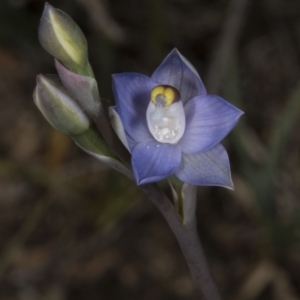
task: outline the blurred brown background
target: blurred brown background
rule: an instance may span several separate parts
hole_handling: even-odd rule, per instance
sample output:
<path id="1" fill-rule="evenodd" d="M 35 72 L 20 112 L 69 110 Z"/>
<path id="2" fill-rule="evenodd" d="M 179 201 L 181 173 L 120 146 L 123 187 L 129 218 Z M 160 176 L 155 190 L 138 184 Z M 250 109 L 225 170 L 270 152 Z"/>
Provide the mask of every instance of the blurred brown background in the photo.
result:
<path id="1" fill-rule="evenodd" d="M 77 0 L 52 0 L 51 4 L 71 15 L 83 30 L 89 43 L 90 61 L 94 69 L 104 103 L 108 105 L 113 102 L 110 74 L 125 71 L 141 72 L 150 75 L 171 49 L 177 47 L 194 65 L 207 85 L 208 92 L 220 94 L 246 112 L 240 123 L 224 142 L 231 158 L 235 193 L 221 188 L 199 187 L 197 215 L 200 235 L 214 274 L 225 299 L 240 300 L 300 300 L 300 213 L 299 116 L 300 104 L 300 0 Z M 32 97 L 36 75 L 40 73 L 55 73 L 52 58 L 38 45 L 37 30 L 44 3 L 39 0 L 0 0 L 0 300 L 69 300 L 96 299 L 191 300 L 199 299 L 177 243 L 163 218 L 132 182 L 84 153 L 68 139 L 51 128 L 33 104 Z"/>

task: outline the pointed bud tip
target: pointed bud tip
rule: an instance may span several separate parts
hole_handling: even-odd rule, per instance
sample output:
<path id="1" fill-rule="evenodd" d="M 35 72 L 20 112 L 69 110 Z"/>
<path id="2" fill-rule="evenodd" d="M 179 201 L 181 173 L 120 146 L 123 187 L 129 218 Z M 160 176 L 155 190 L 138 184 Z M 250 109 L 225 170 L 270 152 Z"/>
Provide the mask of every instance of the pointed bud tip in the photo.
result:
<path id="1" fill-rule="evenodd" d="M 52 78 L 51 75 L 40 74 L 39 73 L 36 77 L 37 86 L 50 84 L 51 85 L 55 85 L 56 81 L 54 79 L 55 75 L 52 75 Z"/>
<path id="2" fill-rule="evenodd" d="M 68 92 L 59 80 L 55 75 L 47 75 L 39 74 L 37 77 L 37 84 L 33 96 L 34 103 L 52 126 L 62 133 L 71 136 L 79 135 L 89 129 L 90 121 L 88 117 L 76 101 Z"/>
<path id="3" fill-rule="evenodd" d="M 44 76 L 43 74 L 38 74 L 36 77 L 36 82 L 39 83 L 40 83 Z"/>
<path id="4" fill-rule="evenodd" d="M 49 13 L 49 11 L 55 9 L 52 5 L 47 2 L 45 2 L 44 9 L 42 14 L 42 18 L 45 14 Z"/>
<path id="5" fill-rule="evenodd" d="M 45 2 L 44 9 L 45 10 L 52 7 L 48 2 Z"/>

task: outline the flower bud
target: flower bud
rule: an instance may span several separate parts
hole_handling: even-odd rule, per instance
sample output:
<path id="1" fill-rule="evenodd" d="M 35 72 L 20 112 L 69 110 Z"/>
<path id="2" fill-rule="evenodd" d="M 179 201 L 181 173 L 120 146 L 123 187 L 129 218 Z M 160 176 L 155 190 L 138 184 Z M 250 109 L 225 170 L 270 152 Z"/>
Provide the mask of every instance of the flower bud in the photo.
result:
<path id="1" fill-rule="evenodd" d="M 53 56 L 59 60 L 68 68 L 79 73 L 86 74 L 86 69 L 89 69 L 87 46 L 87 42 L 83 33 L 77 24 L 72 19 L 72 18 L 60 10 L 56 9 L 46 2 L 42 17 L 40 21 L 38 34 L 39 40 L 43 48 Z"/>
<path id="2" fill-rule="evenodd" d="M 62 133 L 71 136 L 75 136 L 81 134 L 89 129 L 90 125 L 90 120 L 70 94 L 64 87 L 59 80 L 57 76 L 53 75 L 54 76 L 37 75 L 37 85 L 33 97 L 36 105 L 47 120 L 53 127 Z"/>
<path id="3" fill-rule="evenodd" d="M 57 60 L 55 60 L 55 65 L 61 81 L 68 91 L 70 91 L 78 101 L 82 107 L 86 110 L 89 115 L 98 115 L 101 108 L 101 104 L 100 99 L 97 82 L 93 77 L 81 75 L 72 72 L 66 68 Z"/>

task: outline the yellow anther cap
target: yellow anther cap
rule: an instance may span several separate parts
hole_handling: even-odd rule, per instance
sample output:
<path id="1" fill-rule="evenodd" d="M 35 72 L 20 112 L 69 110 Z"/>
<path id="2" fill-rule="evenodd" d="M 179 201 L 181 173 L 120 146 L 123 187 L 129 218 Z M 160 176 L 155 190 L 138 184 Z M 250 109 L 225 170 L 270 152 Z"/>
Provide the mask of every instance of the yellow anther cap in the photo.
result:
<path id="1" fill-rule="evenodd" d="M 157 86 L 151 90 L 151 101 L 155 104 L 157 104 L 159 98 L 160 104 L 163 104 L 163 106 L 169 106 L 173 103 L 179 100 L 180 96 L 178 91 L 174 88 L 170 86 L 164 85 L 159 85 L 161 86 Z M 164 101 L 163 102 L 163 103 L 160 102 Z"/>

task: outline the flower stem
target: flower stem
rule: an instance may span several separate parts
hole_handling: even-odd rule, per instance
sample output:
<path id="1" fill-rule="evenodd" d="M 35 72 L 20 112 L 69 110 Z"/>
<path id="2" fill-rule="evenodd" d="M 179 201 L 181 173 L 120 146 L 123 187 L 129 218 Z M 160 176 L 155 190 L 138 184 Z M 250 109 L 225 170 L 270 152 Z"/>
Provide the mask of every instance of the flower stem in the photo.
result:
<path id="1" fill-rule="evenodd" d="M 180 246 L 189 268 L 196 285 L 202 295 L 201 300 L 220 300 L 222 299 L 220 295 L 214 279 L 208 264 L 197 232 L 196 221 L 184 225 L 181 218 L 172 203 L 158 187 L 157 185 L 153 184 L 141 185 L 141 188 L 147 196 L 157 207 L 166 219 Z"/>

